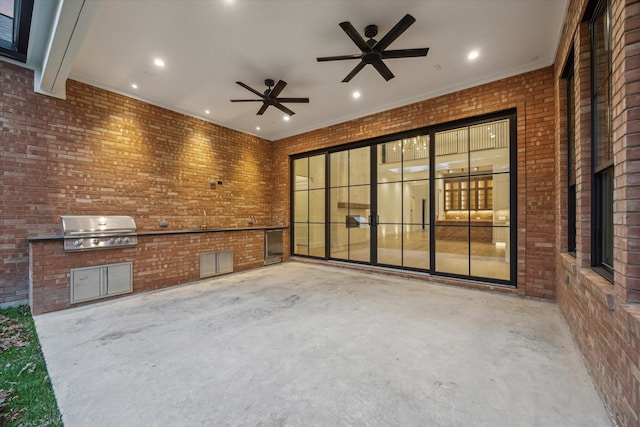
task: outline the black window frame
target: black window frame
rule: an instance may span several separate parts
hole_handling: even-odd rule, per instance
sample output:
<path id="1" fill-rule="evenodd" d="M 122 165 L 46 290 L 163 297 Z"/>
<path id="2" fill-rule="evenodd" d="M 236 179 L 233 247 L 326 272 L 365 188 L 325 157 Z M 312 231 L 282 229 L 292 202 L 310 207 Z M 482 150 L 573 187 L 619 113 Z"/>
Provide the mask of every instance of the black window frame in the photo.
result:
<path id="1" fill-rule="evenodd" d="M 592 139 L 591 153 L 592 175 L 592 268 L 609 281 L 613 281 L 614 264 L 613 259 L 613 183 L 614 175 L 612 117 L 611 97 L 612 53 L 611 6 L 610 0 L 598 0 L 590 20 L 591 52 L 591 95 Z M 606 59 L 607 69 L 605 75 L 598 74 L 600 58 L 597 54 L 599 30 L 603 31 L 604 52 L 608 55 Z M 600 161 L 599 152 L 604 146 L 607 151 L 604 161 Z M 598 119 L 603 112 L 605 119 L 603 124 Z M 604 108 L 600 108 L 599 99 L 604 99 Z M 603 19 L 603 25 L 599 26 L 599 19 Z"/>
<path id="2" fill-rule="evenodd" d="M 34 0 L 14 0 L 13 33 L 11 41 L 0 39 L 0 55 L 20 62 L 26 63 L 27 57 L 29 38 L 34 4 Z"/>
<path id="3" fill-rule="evenodd" d="M 576 154 L 575 149 L 576 137 L 576 125 L 575 116 L 576 112 L 575 103 L 575 87 L 574 56 L 575 52 L 572 46 L 567 61 L 563 70 L 562 77 L 565 83 L 566 94 L 565 111 L 566 119 L 565 136 L 567 147 L 567 207 L 567 252 L 575 257 L 576 253 L 577 212 L 576 207 Z"/>

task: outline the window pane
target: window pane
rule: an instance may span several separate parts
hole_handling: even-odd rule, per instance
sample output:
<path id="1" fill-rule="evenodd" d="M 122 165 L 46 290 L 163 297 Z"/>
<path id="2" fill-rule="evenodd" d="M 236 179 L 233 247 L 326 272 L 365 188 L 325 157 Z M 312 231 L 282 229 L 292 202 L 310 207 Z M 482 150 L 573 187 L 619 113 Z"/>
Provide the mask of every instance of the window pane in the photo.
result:
<path id="1" fill-rule="evenodd" d="M 403 141 L 403 165 L 402 169 L 403 175 L 403 180 L 408 181 L 412 180 L 425 179 L 429 178 L 429 135 L 425 135 L 407 139 Z"/>
<path id="2" fill-rule="evenodd" d="M 316 189 L 325 188 L 325 155 L 317 155 L 309 158 L 309 189 Z"/>
<path id="3" fill-rule="evenodd" d="M 309 246 L 308 225 L 305 223 L 298 223 L 294 225 L 294 246 L 293 250 L 295 254 L 300 255 L 309 255 Z"/>
<path id="4" fill-rule="evenodd" d="M 378 208 L 379 222 L 384 223 L 402 223 L 402 183 L 398 182 L 393 183 L 388 183 L 378 184 Z"/>
<path id="5" fill-rule="evenodd" d="M 348 176 L 349 164 L 348 158 L 349 152 L 347 151 L 340 151 L 342 152 L 330 153 L 330 167 L 331 171 L 330 178 L 330 186 L 332 187 L 345 186 L 349 185 L 349 174 Z"/>
<path id="6" fill-rule="evenodd" d="M 403 183 L 404 211 L 404 215 L 403 222 L 406 224 L 429 224 L 429 180 L 424 180 L 422 181 L 411 181 Z"/>
<path id="7" fill-rule="evenodd" d="M 418 225 L 404 226 L 403 245 L 403 265 L 407 267 L 426 269 L 429 269 L 429 230 L 428 225 L 423 228 L 422 226 Z"/>
<path id="8" fill-rule="evenodd" d="M 321 223 L 325 223 L 325 189 L 319 190 L 310 190 L 308 203 L 309 203 L 309 212 L 308 216 L 310 222 Z"/>
<path id="9" fill-rule="evenodd" d="M 325 257 L 325 224 L 309 224 L 309 255 L 320 257 Z"/>
<path id="10" fill-rule="evenodd" d="M 295 191 L 294 194 L 294 222 L 308 222 L 308 191 Z"/>
<path id="11" fill-rule="evenodd" d="M 5 42 L 9 45 L 13 45 L 14 37 L 13 39 L 14 11 L 14 0 L 0 0 L 0 40 Z"/>
<path id="12" fill-rule="evenodd" d="M 402 266 L 402 224 L 382 224 L 378 226 L 378 238 L 377 259 L 378 263 L 384 264 Z"/>
<path id="13" fill-rule="evenodd" d="M 596 166 L 602 166 L 608 161 L 612 159 L 611 121 L 610 120 L 610 101 L 609 84 L 607 83 L 596 95 L 595 103 L 596 101 L 596 125 Z"/>
<path id="14" fill-rule="evenodd" d="M 454 226 L 445 225 L 435 227 L 436 239 L 435 249 L 436 253 L 436 271 L 464 275 L 469 275 L 469 229 L 466 225 Z"/>
<path id="15" fill-rule="evenodd" d="M 332 222 L 344 224 L 345 218 L 349 213 L 348 206 L 349 208 L 349 196 L 348 187 L 341 188 L 334 188 L 330 190 L 330 221 Z"/>
<path id="16" fill-rule="evenodd" d="M 337 224 L 331 224 L 330 229 L 331 239 L 330 256 L 334 258 L 348 259 L 348 229 L 345 227 L 344 222 Z"/>
<path id="17" fill-rule="evenodd" d="M 470 264 L 472 276 L 509 280 L 510 275 L 509 244 L 509 227 L 472 226 L 470 229 L 471 247 L 471 262 Z"/>
<path id="18" fill-rule="evenodd" d="M 370 147 L 363 147 L 358 149 L 349 150 L 349 185 L 353 185 L 368 184 L 370 181 Z"/>
<path id="19" fill-rule="evenodd" d="M 295 185 L 294 190 L 298 191 L 301 190 L 307 190 L 309 181 L 308 168 L 308 158 L 303 158 L 294 160 L 294 173 Z"/>
<path id="20" fill-rule="evenodd" d="M 602 202 L 601 211 L 601 263 L 610 270 L 613 271 L 613 196 L 614 168 L 609 168 L 599 175 Z"/>

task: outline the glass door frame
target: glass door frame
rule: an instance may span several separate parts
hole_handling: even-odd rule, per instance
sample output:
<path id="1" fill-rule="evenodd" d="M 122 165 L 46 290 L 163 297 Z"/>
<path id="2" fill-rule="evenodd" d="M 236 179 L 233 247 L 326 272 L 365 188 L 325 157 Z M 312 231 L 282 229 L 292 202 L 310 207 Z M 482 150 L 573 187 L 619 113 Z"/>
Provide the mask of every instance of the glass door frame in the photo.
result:
<path id="1" fill-rule="evenodd" d="M 483 282 L 511 287 L 517 287 L 518 220 L 517 161 L 517 119 L 516 108 L 507 110 L 488 114 L 410 130 L 351 143 L 298 154 L 290 156 L 290 183 L 295 182 L 293 165 L 295 160 L 322 154 L 325 154 L 325 256 L 296 255 L 293 250 L 295 246 L 294 219 L 294 187 L 290 184 L 290 221 L 291 225 L 290 240 L 291 256 L 301 256 L 329 261 L 336 261 L 375 266 L 390 267 L 396 269 L 426 273 L 436 276 Z M 437 272 L 435 220 L 436 211 L 435 180 L 435 133 L 461 127 L 469 127 L 502 119 L 509 119 L 509 207 L 511 220 L 509 224 L 509 280 Z M 424 269 L 378 263 L 377 250 L 378 204 L 377 183 L 377 145 L 423 135 L 429 135 L 429 198 L 428 202 L 429 208 L 428 224 L 429 234 L 429 269 Z M 370 179 L 369 183 L 370 213 L 370 250 L 369 262 L 330 257 L 331 234 L 330 189 L 330 170 L 331 165 L 330 158 L 332 153 L 364 147 L 370 147 Z"/>

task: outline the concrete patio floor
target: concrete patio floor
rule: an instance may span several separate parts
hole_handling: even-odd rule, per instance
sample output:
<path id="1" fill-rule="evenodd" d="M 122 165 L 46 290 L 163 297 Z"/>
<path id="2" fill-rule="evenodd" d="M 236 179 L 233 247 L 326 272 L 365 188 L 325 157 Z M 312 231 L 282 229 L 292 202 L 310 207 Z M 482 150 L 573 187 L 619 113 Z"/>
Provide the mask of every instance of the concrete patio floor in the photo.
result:
<path id="1" fill-rule="evenodd" d="M 34 317 L 65 426 L 535 426 L 612 426 L 609 418 L 593 386 L 556 305 L 540 301 L 318 265 L 291 262 L 182 286 Z"/>

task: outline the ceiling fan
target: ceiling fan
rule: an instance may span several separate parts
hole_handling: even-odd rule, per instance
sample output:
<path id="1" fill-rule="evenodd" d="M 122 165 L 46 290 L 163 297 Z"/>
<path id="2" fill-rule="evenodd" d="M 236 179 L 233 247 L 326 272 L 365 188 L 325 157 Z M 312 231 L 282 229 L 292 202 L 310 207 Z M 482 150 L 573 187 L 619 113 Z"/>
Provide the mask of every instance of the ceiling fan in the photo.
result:
<path id="1" fill-rule="evenodd" d="M 291 110 L 281 104 L 284 103 L 309 103 L 309 98 L 278 98 L 278 96 L 285 87 L 288 84 L 280 79 L 274 88 L 274 80 L 270 79 L 266 79 L 265 84 L 268 88 L 262 93 L 241 82 L 235 82 L 239 85 L 262 98 L 260 99 L 232 99 L 231 102 L 263 102 L 262 107 L 258 110 L 257 115 L 262 115 L 270 105 L 277 108 L 290 116 L 296 114 Z"/>
<path id="2" fill-rule="evenodd" d="M 317 58 L 318 62 L 339 60 L 360 59 L 360 62 L 341 82 L 349 82 L 365 65 L 370 64 L 379 72 L 386 81 L 394 78 L 394 75 L 382 60 L 388 59 L 426 56 L 429 48 L 406 49 L 392 50 L 385 50 L 388 46 L 413 24 L 416 20 L 412 15 L 406 14 L 383 38 L 378 41 L 374 39 L 378 32 L 378 25 L 369 25 L 365 27 L 364 34 L 368 39 L 366 42 L 358 33 L 350 22 L 343 22 L 339 24 L 344 31 L 358 47 L 362 52 L 359 54 Z"/>

